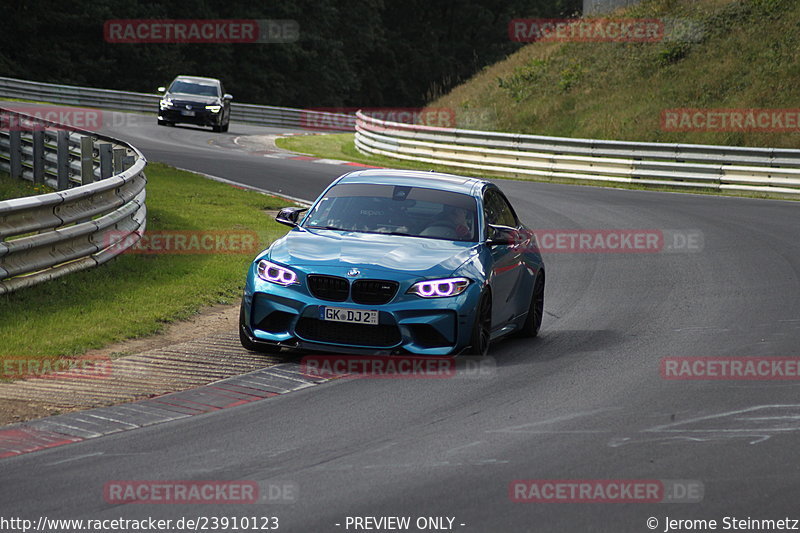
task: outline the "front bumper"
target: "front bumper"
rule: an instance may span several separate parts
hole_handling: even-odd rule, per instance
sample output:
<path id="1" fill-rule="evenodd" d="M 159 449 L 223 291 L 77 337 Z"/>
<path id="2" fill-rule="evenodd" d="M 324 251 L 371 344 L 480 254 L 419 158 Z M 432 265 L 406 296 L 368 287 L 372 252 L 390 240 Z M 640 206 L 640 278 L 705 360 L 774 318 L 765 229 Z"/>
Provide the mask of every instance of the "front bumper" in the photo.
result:
<path id="1" fill-rule="evenodd" d="M 182 109 L 174 107 L 168 108 L 160 108 L 158 114 L 158 119 L 173 123 L 185 123 L 206 126 L 220 126 L 222 122 L 223 109 L 216 113 L 203 109 L 194 108 L 190 110 Z M 187 111 L 193 113 L 193 115 L 186 115 Z"/>
<path id="2" fill-rule="evenodd" d="M 397 292 L 389 303 L 378 305 L 361 305 L 349 299 L 340 302 L 328 301 L 317 298 L 308 291 L 303 280 L 299 285 L 284 287 L 264 281 L 254 275 L 251 269 L 244 295 L 243 332 L 255 342 L 316 351 L 356 354 L 385 354 L 408 353 L 422 355 L 445 355 L 458 353 L 468 346 L 474 322 L 474 315 L 481 289 L 480 283 L 472 283 L 465 292 L 455 297 L 426 299 L 406 294 L 411 282 L 401 283 Z M 328 306 L 359 310 L 377 310 L 379 314 L 379 325 L 372 325 L 327 321 L 320 319 L 320 306 Z"/>

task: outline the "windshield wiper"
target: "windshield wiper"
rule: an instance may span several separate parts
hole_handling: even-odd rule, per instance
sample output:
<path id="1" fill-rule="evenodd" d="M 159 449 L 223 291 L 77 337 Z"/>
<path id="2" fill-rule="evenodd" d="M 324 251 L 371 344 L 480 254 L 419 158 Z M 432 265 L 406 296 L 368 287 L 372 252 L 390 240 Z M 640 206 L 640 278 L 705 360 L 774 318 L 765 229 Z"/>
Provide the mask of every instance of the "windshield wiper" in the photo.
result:
<path id="1" fill-rule="evenodd" d="M 351 232 L 385 235 L 410 236 L 415 237 L 419 236 L 410 233 L 393 231 L 393 232 L 349 229 L 341 228 L 333 226 L 324 226 L 314 225 L 312 226 L 304 226 L 305 229 L 318 229 L 331 230 Z"/>
<path id="2" fill-rule="evenodd" d="M 312 226 L 305 226 L 306 229 L 323 229 L 328 230 L 347 231 L 352 231 L 346 229 L 333 226 L 319 226 L 316 225 Z"/>

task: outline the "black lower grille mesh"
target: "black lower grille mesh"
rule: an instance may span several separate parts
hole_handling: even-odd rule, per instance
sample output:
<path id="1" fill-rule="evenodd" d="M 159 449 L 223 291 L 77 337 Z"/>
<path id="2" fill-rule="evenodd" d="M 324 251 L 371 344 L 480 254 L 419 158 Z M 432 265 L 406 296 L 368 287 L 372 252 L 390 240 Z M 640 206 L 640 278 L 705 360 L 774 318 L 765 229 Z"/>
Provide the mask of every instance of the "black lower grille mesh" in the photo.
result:
<path id="1" fill-rule="evenodd" d="M 312 341 L 370 347 L 389 347 L 397 345 L 401 340 L 400 331 L 396 325 L 375 325 L 353 324 L 331 321 L 325 321 L 307 317 L 299 318 L 295 331 L 297 335 L 307 340 Z"/>

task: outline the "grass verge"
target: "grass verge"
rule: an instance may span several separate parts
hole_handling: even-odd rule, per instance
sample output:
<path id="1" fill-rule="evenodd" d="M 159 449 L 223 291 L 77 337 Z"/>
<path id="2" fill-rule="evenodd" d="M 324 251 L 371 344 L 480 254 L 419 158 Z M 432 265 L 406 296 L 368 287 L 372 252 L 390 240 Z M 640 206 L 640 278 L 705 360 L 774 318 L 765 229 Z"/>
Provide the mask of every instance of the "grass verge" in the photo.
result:
<path id="1" fill-rule="evenodd" d="M 126 253 L 99 267 L 67 275 L 52 281 L 0 297 L 0 360 L 71 357 L 114 342 L 158 333 L 166 324 L 190 317 L 205 305 L 235 302 L 241 294 L 247 266 L 254 257 L 254 252 L 180 255 Z M 159 163 L 150 163 L 147 168 L 147 231 L 256 232 L 261 250 L 287 230 L 266 214 L 265 210 L 285 206 L 285 200 L 215 182 Z"/>
<path id="2" fill-rule="evenodd" d="M 53 189 L 43 184 L 35 184 L 26 180 L 12 178 L 6 173 L 0 172 L 0 201 L 10 199 L 53 192 Z"/>
<path id="3" fill-rule="evenodd" d="M 302 135 L 276 138 L 276 145 L 280 148 L 323 158 L 335 159 L 360 163 L 371 166 L 401 168 L 428 170 L 435 169 L 444 169 L 445 167 L 410 161 L 402 161 L 388 157 L 364 155 L 356 149 L 354 142 L 354 134 L 350 133 L 332 134 Z"/>
<path id="4" fill-rule="evenodd" d="M 483 69 L 471 79 L 429 104 L 431 108 L 453 108 L 461 127 L 468 127 L 470 121 L 483 122 L 481 129 L 566 137 L 741 146 L 798 147 L 798 128 L 725 131 L 705 131 L 701 128 L 673 132 L 662 124 L 662 111 L 680 108 L 719 109 L 796 109 L 800 91 L 797 81 L 800 74 L 800 3 L 795 0 L 646 0 L 614 14 L 622 18 L 659 19 L 687 29 L 686 33 L 658 42 L 538 42 L 527 45 L 504 60 Z"/>

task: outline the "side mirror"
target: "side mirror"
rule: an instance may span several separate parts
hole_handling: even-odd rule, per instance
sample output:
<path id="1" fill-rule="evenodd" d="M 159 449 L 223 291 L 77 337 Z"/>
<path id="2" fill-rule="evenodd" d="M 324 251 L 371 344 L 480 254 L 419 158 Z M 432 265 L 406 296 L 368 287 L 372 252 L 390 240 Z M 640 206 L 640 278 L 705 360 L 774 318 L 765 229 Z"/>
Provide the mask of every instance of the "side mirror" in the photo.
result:
<path id="1" fill-rule="evenodd" d="M 488 237 L 486 243 L 487 246 L 504 245 L 512 245 L 518 242 L 518 231 L 514 228 L 506 226 L 489 224 L 488 227 Z"/>
<path id="2" fill-rule="evenodd" d="M 276 216 L 276 221 L 282 224 L 292 227 L 296 227 L 298 223 L 299 215 L 303 212 L 307 210 L 307 208 L 291 207 L 282 208 Z"/>
<path id="3" fill-rule="evenodd" d="M 231 94 L 227 93 L 225 93 L 223 97 L 223 99 L 229 101 L 233 100 L 233 96 Z"/>
<path id="4" fill-rule="evenodd" d="M 157 90 L 158 92 L 163 93 L 167 90 L 166 89 L 164 86 L 159 86 Z"/>

